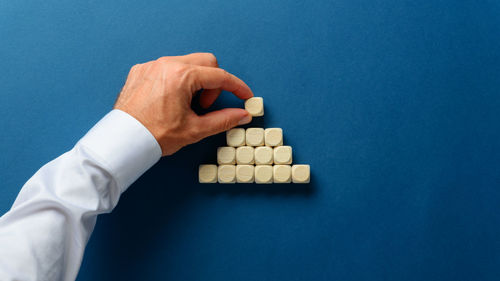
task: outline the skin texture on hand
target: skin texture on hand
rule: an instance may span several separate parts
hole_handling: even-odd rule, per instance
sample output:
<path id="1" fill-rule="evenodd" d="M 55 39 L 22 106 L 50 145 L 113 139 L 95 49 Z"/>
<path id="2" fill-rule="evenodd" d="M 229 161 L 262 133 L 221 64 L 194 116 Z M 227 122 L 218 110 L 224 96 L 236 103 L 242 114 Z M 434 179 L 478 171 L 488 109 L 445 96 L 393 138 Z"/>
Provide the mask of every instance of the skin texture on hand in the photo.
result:
<path id="1" fill-rule="evenodd" d="M 252 118 L 246 110 L 237 108 L 228 108 L 215 111 L 199 116 L 191 108 L 191 102 L 194 94 L 203 88 L 200 99 L 201 107 L 208 108 L 214 102 L 223 90 L 231 92 L 239 98 L 244 100 L 253 96 L 252 91 L 242 80 L 224 70 L 219 68 L 215 56 L 209 53 L 195 53 L 183 56 L 162 57 L 154 61 L 136 65 L 131 68 L 125 84 L 113 108 L 126 112 L 138 120 L 149 130 L 159 143 L 162 150 L 162 156 L 170 155 L 187 145 L 197 142 L 204 138 L 230 129 L 236 126 L 249 123 Z"/>

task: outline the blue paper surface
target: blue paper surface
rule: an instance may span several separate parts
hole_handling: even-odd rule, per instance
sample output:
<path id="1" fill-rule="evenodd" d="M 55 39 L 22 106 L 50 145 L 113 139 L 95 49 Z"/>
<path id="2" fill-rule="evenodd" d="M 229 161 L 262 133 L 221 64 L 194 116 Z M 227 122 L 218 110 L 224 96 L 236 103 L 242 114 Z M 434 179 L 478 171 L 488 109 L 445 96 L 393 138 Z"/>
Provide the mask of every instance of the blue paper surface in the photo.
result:
<path id="1" fill-rule="evenodd" d="M 132 65 L 165 56 L 201 51 L 214 52 L 223 68 L 242 78 L 265 103 L 265 116 L 255 121 L 254 125 L 283 128 L 286 143 L 294 148 L 294 162 L 311 164 L 312 180 L 309 186 L 287 185 L 201 185 L 197 183 L 197 164 L 215 161 L 216 147 L 225 144 L 222 134 L 185 148 L 173 156 L 165 158 L 129 188 L 112 214 L 100 217 L 87 249 L 78 280 L 479 280 L 498 280 L 500 269 L 500 9 L 499 1 L 392 1 L 388 0 L 286 1 L 194 1 L 34 1 L 18 0 L 0 2 L 0 180 L 1 186 L 0 213 L 7 212 L 25 181 L 42 165 L 71 148 L 81 136 L 111 108 Z M 213 107 L 242 106 L 242 102 L 225 92 Z"/>

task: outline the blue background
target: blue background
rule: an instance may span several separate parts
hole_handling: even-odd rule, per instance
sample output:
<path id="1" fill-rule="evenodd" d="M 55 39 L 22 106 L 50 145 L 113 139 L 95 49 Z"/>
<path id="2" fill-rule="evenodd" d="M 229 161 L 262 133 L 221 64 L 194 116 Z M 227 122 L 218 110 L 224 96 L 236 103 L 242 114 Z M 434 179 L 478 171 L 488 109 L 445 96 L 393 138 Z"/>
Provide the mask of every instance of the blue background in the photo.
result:
<path id="1" fill-rule="evenodd" d="M 24 182 L 43 164 L 70 149 L 79 138 L 111 108 L 131 65 L 165 56 L 201 51 L 214 52 L 221 66 L 245 80 L 258 96 L 265 97 L 266 115 L 254 125 L 284 128 L 285 143 L 294 146 L 294 162 L 312 164 L 312 182 L 309 186 L 197 185 L 197 164 L 215 161 L 215 149 L 224 143 L 224 135 L 214 136 L 160 161 L 124 194 L 113 214 L 101 216 L 87 249 L 78 280 L 495 280 L 500 274 L 500 1 L 445 1 L 347 0 L 325 1 L 223 1 L 219 0 L 127 1 L 0 1 L 0 214 L 7 211 Z M 214 108 L 243 104 L 226 92 Z"/>

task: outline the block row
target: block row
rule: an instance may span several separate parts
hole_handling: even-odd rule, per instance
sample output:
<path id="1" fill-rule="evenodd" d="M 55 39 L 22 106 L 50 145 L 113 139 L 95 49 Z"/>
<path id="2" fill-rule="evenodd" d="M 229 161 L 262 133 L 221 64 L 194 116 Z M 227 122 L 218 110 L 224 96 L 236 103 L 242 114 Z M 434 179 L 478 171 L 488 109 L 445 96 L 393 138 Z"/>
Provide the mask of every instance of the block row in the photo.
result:
<path id="1" fill-rule="evenodd" d="M 310 183 L 310 166 L 308 165 L 255 165 L 218 165 L 208 164 L 199 166 L 199 183 L 225 183 L 229 184 L 234 183 L 255 183 L 259 184 L 282 183 Z"/>
<path id="2" fill-rule="evenodd" d="M 234 147 L 227 146 L 217 148 L 217 164 L 222 165 L 241 164 L 248 165 L 252 164 L 261 165 L 265 165 L 276 164 L 280 165 L 285 164 L 292 164 L 292 146 L 278 146 L 273 148 L 267 146 L 255 147 L 248 146 Z"/>
<path id="3" fill-rule="evenodd" d="M 260 146 L 268 146 L 272 147 L 279 146 L 283 145 L 283 133 L 281 128 L 249 128 L 245 130 L 244 128 L 234 128 L 226 132 L 226 137 L 227 145 L 232 147 L 249 146 L 259 147 Z"/>

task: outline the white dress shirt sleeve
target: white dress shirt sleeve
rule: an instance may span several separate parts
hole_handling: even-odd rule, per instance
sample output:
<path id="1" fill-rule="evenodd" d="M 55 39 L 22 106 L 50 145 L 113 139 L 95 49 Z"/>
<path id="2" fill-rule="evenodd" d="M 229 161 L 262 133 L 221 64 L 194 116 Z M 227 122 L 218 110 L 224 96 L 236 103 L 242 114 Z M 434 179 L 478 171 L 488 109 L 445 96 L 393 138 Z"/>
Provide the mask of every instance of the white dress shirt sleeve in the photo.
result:
<path id="1" fill-rule="evenodd" d="M 11 209 L 0 218 L 0 281 L 19 280 L 75 280 L 81 263 L 85 247 L 95 225 L 98 214 L 110 212 L 117 204 L 120 196 L 133 182 L 161 158 L 160 146 L 152 135 L 141 123 L 125 112 L 118 110 L 113 110 L 102 119 L 69 151 L 45 165 L 23 186 Z"/>

